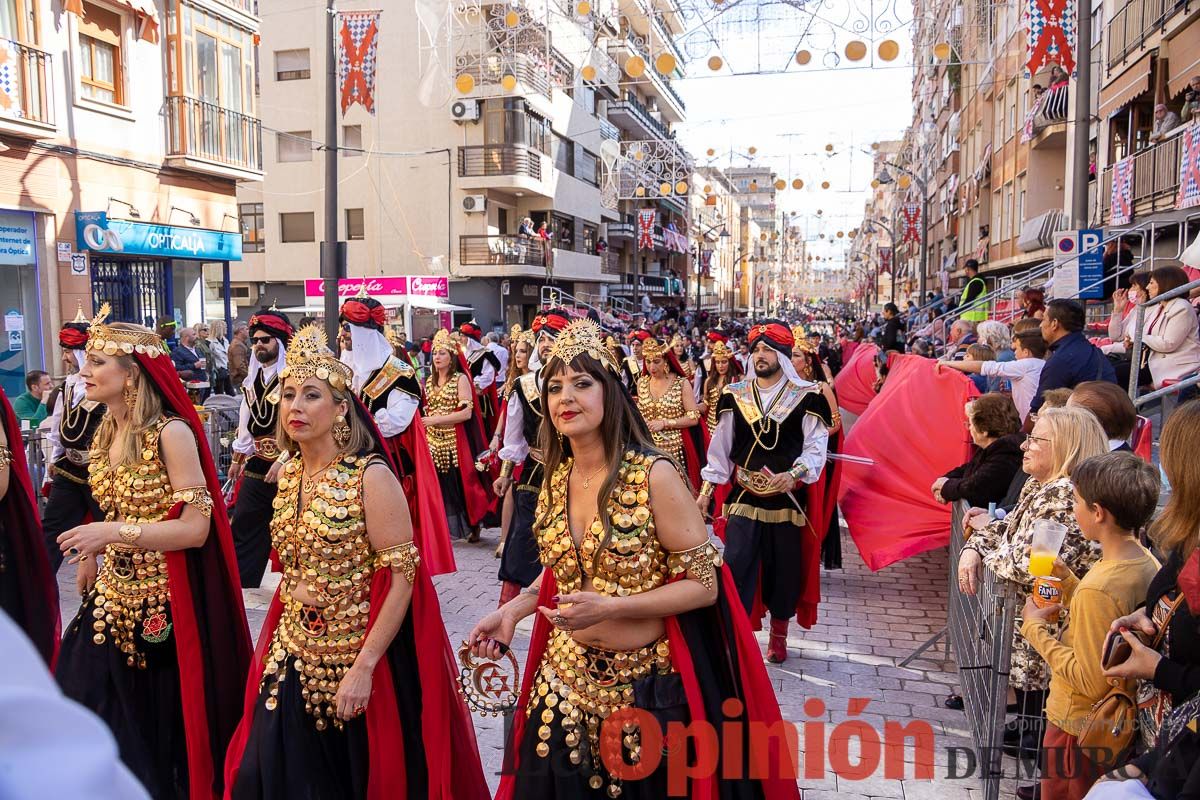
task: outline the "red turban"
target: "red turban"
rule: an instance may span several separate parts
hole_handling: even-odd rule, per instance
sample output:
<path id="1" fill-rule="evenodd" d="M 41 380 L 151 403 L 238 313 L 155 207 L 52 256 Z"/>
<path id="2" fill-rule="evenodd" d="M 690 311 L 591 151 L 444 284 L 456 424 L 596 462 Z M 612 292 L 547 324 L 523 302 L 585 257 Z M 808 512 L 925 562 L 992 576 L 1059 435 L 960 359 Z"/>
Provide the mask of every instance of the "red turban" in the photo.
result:
<path id="1" fill-rule="evenodd" d="M 59 335 L 59 342 L 64 348 L 73 349 L 81 349 L 85 348 L 89 335 L 86 327 L 69 324 L 61 329 Z"/>
<path id="2" fill-rule="evenodd" d="M 790 357 L 795 341 L 792 333 L 789 327 L 776 321 L 765 321 L 751 326 L 748 332 L 748 345 L 752 349 L 760 342 L 764 342 L 769 346 Z"/>
<path id="3" fill-rule="evenodd" d="M 474 320 L 460 325 L 459 332 L 464 335 L 469 337 L 477 342 L 481 341 L 483 332 L 479 325 Z"/>
<path id="4" fill-rule="evenodd" d="M 382 331 L 386 320 L 386 309 L 382 304 L 370 298 L 363 299 L 350 299 L 343 303 L 340 313 L 341 319 L 352 324 L 376 329 Z"/>

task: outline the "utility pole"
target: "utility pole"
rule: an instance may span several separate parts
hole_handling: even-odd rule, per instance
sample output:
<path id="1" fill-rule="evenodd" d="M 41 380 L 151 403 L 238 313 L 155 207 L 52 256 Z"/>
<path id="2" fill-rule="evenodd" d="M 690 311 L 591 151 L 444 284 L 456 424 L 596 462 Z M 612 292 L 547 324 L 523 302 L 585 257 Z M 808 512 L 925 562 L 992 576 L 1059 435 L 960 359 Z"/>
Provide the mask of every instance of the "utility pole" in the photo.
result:
<path id="1" fill-rule="evenodd" d="M 324 236 L 320 250 L 320 268 L 324 291 L 325 328 L 330 347 L 336 350 L 338 338 L 339 294 L 338 281 L 345 275 L 345 244 L 338 241 L 338 120 L 337 83 L 336 13 L 333 0 L 326 0 L 326 39 L 325 136 Z"/>
<path id="2" fill-rule="evenodd" d="M 1091 52 L 1092 22 L 1090 2 L 1079 2 L 1078 7 L 1076 58 L 1077 77 L 1075 82 L 1074 131 L 1073 183 L 1071 217 L 1074 228 L 1081 229 L 1089 226 L 1088 192 L 1090 159 L 1089 147 L 1090 135 L 1091 74 L 1092 70 Z"/>

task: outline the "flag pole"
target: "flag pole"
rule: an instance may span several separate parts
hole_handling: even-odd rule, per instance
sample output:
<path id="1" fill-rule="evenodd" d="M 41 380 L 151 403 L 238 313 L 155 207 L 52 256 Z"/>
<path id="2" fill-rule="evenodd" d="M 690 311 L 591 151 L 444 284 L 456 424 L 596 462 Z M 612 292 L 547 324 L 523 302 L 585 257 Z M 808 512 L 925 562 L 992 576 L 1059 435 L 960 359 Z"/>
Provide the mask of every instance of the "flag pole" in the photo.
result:
<path id="1" fill-rule="evenodd" d="M 338 282 L 344 275 L 344 249 L 338 238 L 338 158 L 337 49 L 335 40 L 337 16 L 333 0 L 326 0 L 326 76 L 325 99 L 324 172 L 324 236 L 320 251 L 320 270 L 323 281 L 325 328 L 331 349 L 337 350 L 339 301 Z"/>

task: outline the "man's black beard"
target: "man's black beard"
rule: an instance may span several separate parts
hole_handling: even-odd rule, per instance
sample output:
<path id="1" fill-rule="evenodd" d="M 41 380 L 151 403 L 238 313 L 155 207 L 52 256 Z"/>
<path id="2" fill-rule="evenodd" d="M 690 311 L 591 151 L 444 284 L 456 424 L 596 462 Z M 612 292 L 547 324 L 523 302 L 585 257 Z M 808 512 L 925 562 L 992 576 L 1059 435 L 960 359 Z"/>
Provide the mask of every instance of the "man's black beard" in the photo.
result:
<path id="1" fill-rule="evenodd" d="M 761 368 L 756 362 L 755 367 L 755 375 L 760 378 L 770 378 L 775 376 L 782 368 L 777 360 L 773 366 L 769 364 Z"/>
<path id="2" fill-rule="evenodd" d="M 260 350 L 255 350 L 255 356 L 260 363 L 265 364 L 273 363 L 278 358 L 278 348 L 276 347 L 273 352 L 268 353 L 268 352 Z"/>

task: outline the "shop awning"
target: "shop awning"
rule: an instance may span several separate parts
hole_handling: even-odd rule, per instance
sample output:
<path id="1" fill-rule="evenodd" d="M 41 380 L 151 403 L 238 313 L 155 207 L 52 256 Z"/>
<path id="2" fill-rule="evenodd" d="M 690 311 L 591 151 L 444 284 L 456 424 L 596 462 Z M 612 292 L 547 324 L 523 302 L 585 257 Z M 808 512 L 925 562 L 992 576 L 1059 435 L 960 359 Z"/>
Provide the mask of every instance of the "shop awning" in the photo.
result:
<path id="1" fill-rule="evenodd" d="M 138 38 L 155 44 L 158 40 L 158 29 L 159 25 L 156 11 L 152 0 L 112 0 L 117 4 L 133 12 L 138 17 Z M 82 0 L 64 0 L 64 9 L 68 12 L 83 17 L 83 5 Z"/>
<path id="2" fill-rule="evenodd" d="M 472 311 L 474 308 L 451 304 L 441 298 L 421 295 L 384 295 L 376 298 L 385 308 L 394 309 L 407 305 L 411 307 L 439 311 Z M 287 307 L 280 310 L 289 313 L 323 314 L 324 310 L 323 300 L 319 298 L 311 298 L 306 305 Z"/>
<path id="3" fill-rule="evenodd" d="M 1200 73 L 1200 25 L 1190 24 L 1183 29 L 1178 36 L 1168 42 L 1168 68 L 1169 72 L 1168 85 L 1168 98 L 1174 98 L 1185 90 L 1191 77 Z"/>
<path id="4" fill-rule="evenodd" d="M 1120 111 L 1123 107 L 1148 90 L 1150 85 L 1150 75 L 1153 52 L 1149 52 L 1122 73 L 1113 81 L 1100 91 L 1099 118 L 1103 120 Z"/>

